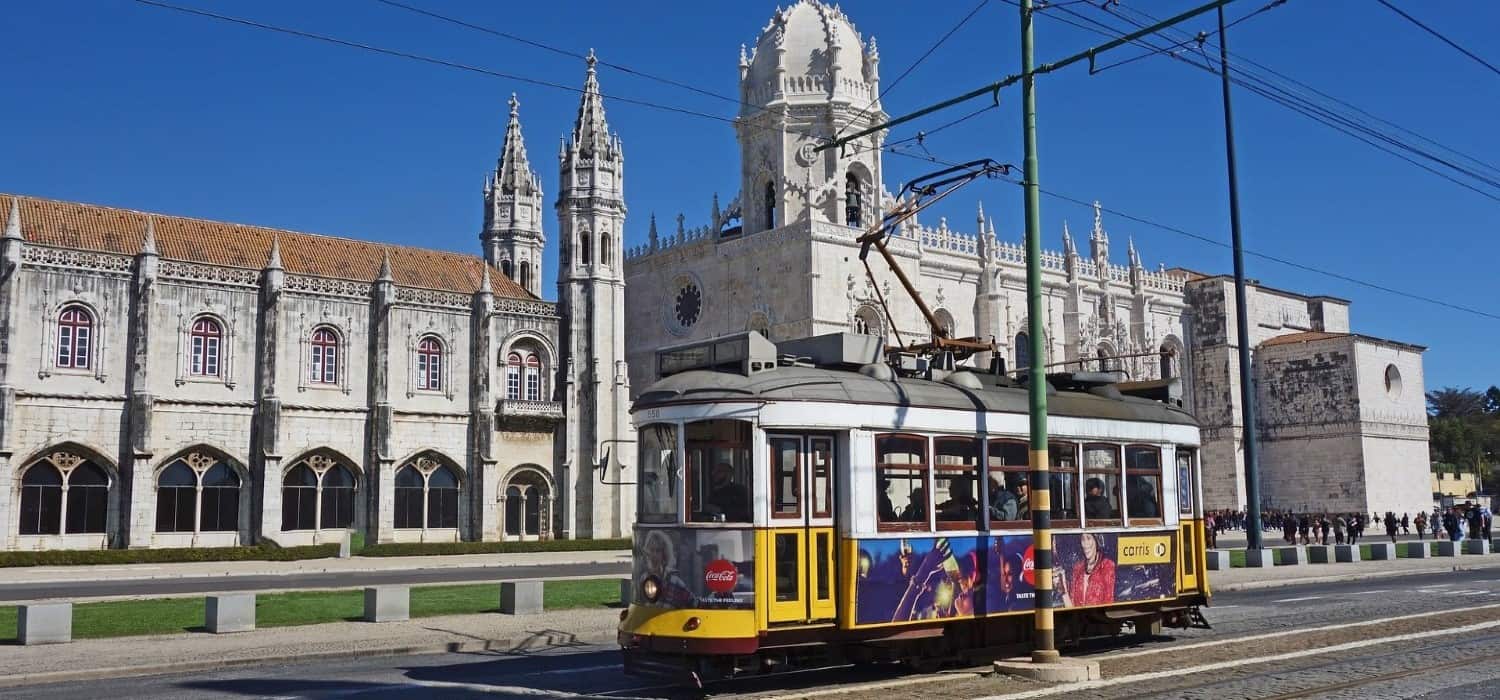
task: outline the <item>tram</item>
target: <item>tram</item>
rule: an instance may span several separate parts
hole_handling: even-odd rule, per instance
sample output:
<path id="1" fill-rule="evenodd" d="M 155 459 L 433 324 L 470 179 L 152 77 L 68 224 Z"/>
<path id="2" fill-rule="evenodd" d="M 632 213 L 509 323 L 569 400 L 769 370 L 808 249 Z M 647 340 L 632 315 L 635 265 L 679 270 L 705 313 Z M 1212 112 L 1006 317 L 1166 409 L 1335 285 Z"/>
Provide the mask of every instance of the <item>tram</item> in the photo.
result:
<path id="1" fill-rule="evenodd" d="M 943 360 L 891 354 L 875 336 L 835 334 L 775 344 L 752 332 L 662 349 L 656 357 L 659 380 L 644 390 L 631 408 L 639 449 L 632 599 L 617 628 L 627 673 L 699 683 L 735 676 L 844 663 L 905 662 L 918 667 L 1024 649 L 1031 637 L 1035 593 L 1028 488 L 1027 377 L 1007 375 L 1000 360 L 985 370 L 941 366 Z M 1123 383 L 1113 374 L 1072 372 L 1048 375 L 1056 630 L 1060 644 L 1131 628 L 1139 635 L 1202 622 L 1198 607 L 1207 603 L 1196 420 L 1180 406 L 1176 381 Z"/>

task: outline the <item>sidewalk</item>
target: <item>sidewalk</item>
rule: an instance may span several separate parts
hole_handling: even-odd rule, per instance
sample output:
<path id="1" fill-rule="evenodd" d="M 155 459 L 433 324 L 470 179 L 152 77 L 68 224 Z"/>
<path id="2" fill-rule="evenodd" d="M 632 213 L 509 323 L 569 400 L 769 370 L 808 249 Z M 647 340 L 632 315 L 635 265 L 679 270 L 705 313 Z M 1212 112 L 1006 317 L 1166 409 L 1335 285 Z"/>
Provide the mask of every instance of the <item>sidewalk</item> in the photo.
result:
<path id="1" fill-rule="evenodd" d="M 269 628 L 234 634 L 190 633 L 140 637 L 80 640 L 58 645 L 0 647 L 0 688 L 45 683 L 187 672 L 292 660 L 308 661 L 366 656 L 453 652 L 515 653 L 562 646 L 614 643 L 619 609 L 561 610 L 528 616 L 489 614 L 434 617 L 387 623 L 343 622 L 305 626 Z"/>
<path id="2" fill-rule="evenodd" d="M 1401 559 L 1347 563 L 1305 564 L 1267 568 L 1237 568 L 1207 572 L 1210 587 L 1213 592 L 1223 592 L 1315 583 L 1384 578 L 1394 576 L 1429 574 L 1435 575 L 1460 570 L 1500 568 L 1500 554 L 1491 554 L 1419 559 Z M 1225 538 L 1221 536 L 1220 544 L 1225 544 Z"/>
<path id="3" fill-rule="evenodd" d="M 294 561 L 238 561 L 30 567 L 0 567 L 0 584 L 26 584 L 65 583 L 83 580 L 137 580 L 250 576 L 280 576 L 321 573 L 350 573 L 458 568 L 500 568 L 534 565 L 604 564 L 630 563 L 631 554 L 627 549 L 598 551 L 547 552 L 430 556 L 330 558 Z"/>

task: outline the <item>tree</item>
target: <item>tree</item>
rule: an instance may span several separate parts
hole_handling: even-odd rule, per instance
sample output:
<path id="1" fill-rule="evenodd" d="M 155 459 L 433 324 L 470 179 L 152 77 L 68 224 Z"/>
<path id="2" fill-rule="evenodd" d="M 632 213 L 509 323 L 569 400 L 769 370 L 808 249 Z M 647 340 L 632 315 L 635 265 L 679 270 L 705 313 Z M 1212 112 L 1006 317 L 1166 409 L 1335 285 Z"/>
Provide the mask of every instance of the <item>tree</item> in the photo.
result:
<path id="1" fill-rule="evenodd" d="M 1489 415 L 1494 416 L 1500 416 L 1500 387 L 1492 385 L 1485 393 L 1485 399 L 1484 412 Z"/>
<path id="2" fill-rule="evenodd" d="M 1471 389 L 1460 389 L 1452 386 L 1427 392 L 1426 397 L 1429 415 L 1437 418 L 1478 416 L 1486 413 L 1487 395 Z M 1500 397 L 1500 391 L 1496 391 L 1497 397 Z"/>

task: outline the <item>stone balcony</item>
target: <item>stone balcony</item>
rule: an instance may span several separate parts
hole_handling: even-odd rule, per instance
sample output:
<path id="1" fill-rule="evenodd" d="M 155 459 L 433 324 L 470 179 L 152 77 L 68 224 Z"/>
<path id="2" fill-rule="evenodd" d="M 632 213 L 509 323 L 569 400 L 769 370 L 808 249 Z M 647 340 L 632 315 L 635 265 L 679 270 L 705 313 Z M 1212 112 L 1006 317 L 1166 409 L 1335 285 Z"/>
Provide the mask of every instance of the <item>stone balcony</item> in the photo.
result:
<path id="1" fill-rule="evenodd" d="M 557 401 L 513 400 L 499 401 L 497 415 L 499 428 L 510 430 L 550 430 L 564 419 L 563 403 Z"/>

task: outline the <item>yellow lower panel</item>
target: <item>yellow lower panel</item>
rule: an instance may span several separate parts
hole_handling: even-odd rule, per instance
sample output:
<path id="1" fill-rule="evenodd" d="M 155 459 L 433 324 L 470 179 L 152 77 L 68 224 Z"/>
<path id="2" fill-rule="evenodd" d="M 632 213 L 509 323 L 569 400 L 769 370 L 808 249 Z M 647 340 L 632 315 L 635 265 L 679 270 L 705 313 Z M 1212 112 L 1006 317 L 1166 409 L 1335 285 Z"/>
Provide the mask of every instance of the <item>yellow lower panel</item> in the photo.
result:
<path id="1" fill-rule="evenodd" d="M 643 635 L 706 639 L 749 638 L 758 636 L 754 610 L 663 609 L 632 604 L 624 621 L 620 622 L 620 631 Z M 700 624 L 692 631 L 685 629 L 689 618 L 698 618 Z"/>

